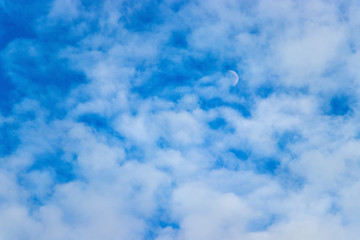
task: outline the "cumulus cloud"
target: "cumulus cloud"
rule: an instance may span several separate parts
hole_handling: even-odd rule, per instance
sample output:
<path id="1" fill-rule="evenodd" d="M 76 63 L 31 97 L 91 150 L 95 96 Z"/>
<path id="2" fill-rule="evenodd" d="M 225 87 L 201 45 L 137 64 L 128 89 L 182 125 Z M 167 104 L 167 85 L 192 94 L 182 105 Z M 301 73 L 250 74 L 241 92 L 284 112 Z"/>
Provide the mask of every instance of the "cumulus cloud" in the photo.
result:
<path id="1" fill-rule="evenodd" d="M 42 0 L 27 4 L 0 0 L 0 11 L 18 31 L 14 34 L 12 25 L 2 24 L 1 36 L 8 36 L 0 41 L 0 79 L 1 87 L 0 124 L 0 239 L 17 239 L 230 239 L 263 240 L 288 239 L 357 239 L 360 212 L 359 203 L 359 140 L 358 47 L 359 5 L 354 1 L 308 1 L 286 0 L 275 3 L 267 0 L 249 1 L 144 1 L 138 2 L 114 1 Z M 239 81 L 235 86 L 228 74 L 230 70 L 238 73 Z M 27 7 L 29 13 L 19 18 L 18 12 Z"/>

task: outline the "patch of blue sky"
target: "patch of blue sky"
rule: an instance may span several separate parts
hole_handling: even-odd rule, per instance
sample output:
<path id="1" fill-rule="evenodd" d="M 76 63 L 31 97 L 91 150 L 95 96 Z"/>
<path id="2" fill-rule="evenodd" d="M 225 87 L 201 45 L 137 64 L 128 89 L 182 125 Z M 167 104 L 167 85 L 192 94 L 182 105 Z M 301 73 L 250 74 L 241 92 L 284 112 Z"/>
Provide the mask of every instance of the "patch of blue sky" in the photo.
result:
<path id="1" fill-rule="evenodd" d="M 253 167 L 258 164 L 253 164 L 252 160 L 251 151 L 247 149 L 235 148 L 231 148 L 225 153 L 220 154 L 222 155 L 218 155 L 212 167 L 212 169 L 225 169 L 233 171 L 246 170 L 258 171 Z"/>
<path id="2" fill-rule="evenodd" d="M 152 31 L 158 26 L 165 21 L 164 11 L 160 7 L 162 2 L 157 0 L 153 1 L 146 0 L 141 4 L 134 2 L 125 2 L 122 4 L 123 14 L 120 19 L 126 29 L 136 32 L 147 31 Z"/>
<path id="3" fill-rule="evenodd" d="M 307 183 L 308 179 L 307 179 L 303 176 L 301 174 L 295 173 L 290 168 L 288 162 L 287 164 L 283 163 L 281 167 L 281 171 L 277 171 L 278 175 L 276 176 L 277 180 L 277 181 L 286 191 L 293 192 L 298 192 L 303 190 Z M 297 160 L 297 159 L 293 157 L 292 162 L 298 161 Z"/>
<path id="4" fill-rule="evenodd" d="M 6 45 L 15 39 L 22 38 L 36 38 L 36 33 L 33 27 L 40 14 L 45 14 L 48 10 L 50 5 L 49 1 L 45 0 L 30 1 L 16 0 L 12 1 L 4 0 L 0 6 L 0 50 L 6 47 Z M 23 11 L 24 8 L 27 11 Z"/>
<path id="5" fill-rule="evenodd" d="M 156 212 L 156 214 L 146 221 L 147 225 L 147 230 L 144 235 L 144 239 L 154 239 L 160 235 L 161 230 L 168 228 L 172 230 L 173 231 L 177 231 L 181 228 L 180 227 L 179 223 L 173 220 L 170 215 L 168 211 L 168 209 L 163 208 L 159 207 L 161 208 Z"/>
<path id="6" fill-rule="evenodd" d="M 171 142 L 165 137 L 160 136 L 156 143 L 159 148 L 164 149 L 169 149 L 171 146 Z"/>
<path id="7" fill-rule="evenodd" d="M 329 208 L 328 212 L 331 214 L 335 215 L 340 213 L 341 211 L 341 207 L 338 202 L 333 202 Z"/>
<path id="8" fill-rule="evenodd" d="M 254 91 L 255 95 L 260 97 L 262 98 L 266 98 L 272 95 L 272 94 L 287 90 L 283 86 L 279 86 L 277 85 L 277 81 L 279 81 L 279 76 L 278 76 L 274 74 L 269 74 L 269 76 L 267 76 L 267 80 L 262 84 L 255 89 Z"/>
<path id="9" fill-rule="evenodd" d="M 282 79 L 278 76 L 273 74 L 269 74 L 266 81 L 255 88 L 252 92 L 254 96 L 259 97 L 263 99 L 270 97 L 277 94 L 278 95 L 282 94 L 291 95 L 304 95 L 308 95 L 310 90 L 309 90 L 308 86 L 285 86 L 278 82 Z"/>
<path id="10" fill-rule="evenodd" d="M 126 156 L 127 161 L 135 160 L 136 161 L 142 162 L 146 161 L 146 153 L 142 147 L 135 144 L 125 143 L 124 148 L 124 149 Z"/>
<path id="11" fill-rule="evenodd" d="M 50 153 L 44 153 L 39 155 L 35 157 L 34 162 L 26 169 L 26 173 L 29 173 L 33 171 L 47 172 L 54 180 L 55 182 L 60 183 L 64 183 L 72 181 L 76 178 L 76 156 L 73 156 L 73 159 L 68 159 L 64 157 L 64 150 L 60 150 Z"/>
<path id="12" fill-rule="evenodd" d="M 221 66 L 223 62 L 219 60 L 218 56 L 215 54 L 210 52 L 207 52 L 203 53 L 198 56 L 191 56 L 191 55 L 185 59 L 184 64 L 184 71 L 189 70 L 193 73 L 195 73 L 194 78 L 198 78 L 201 76 L 211 75 L 213 73 L 217 72 L 221 70 Z"/>
<path id="13" fill-rule="evenodd" d="M 146 231 L 144 235 L 144 239 L 154 239 L 160 236 L 162 230 L 166 229 L 170 229 L 175 232 L 180 230 L 180 224 L 177 219 L 174 219 L 172 214 L 169 210 L 171 206 L 168 200 L 171 196 L 173 192 L 173 188 L 176 186 L 174 182 L 168 186 L 164 186 L 155 193 L 155 196 L 158 204 L 154 212 L 151 216 L 145 217 L 146 224 L 147 226 Z"/>
<path id="14" fill-rule="evenodd" d="M 276 175 L 278 174 L 281 168 L 281 164 L 279 160 L 277 158 L 273 157 L 266 157 L 264 158 L 258 158 L 260 159 L 255 158 L 251 159 L 251 165 L 252 165 L 254 170 L 259 173 L 261 174 Z"/>
<path id="15" fill-rule="evenodd" d="M 56 117 L 64 116 L 64 111 L 61 106 L 63 102 L 60 100 L 64 99 L 71 89 L 85 81 L 83 74 L 70 70 L 66 60 L 60 59 L 54 55 L 58 50 L 57 46 L 52 46 L 45 43 L 36 42 L 22 39 L 13 41 L 3 52 L 1 62 L 3 62 L 1 79 L 3 84 L 0 92 L 4 101 L 1 105 L 2 110 L 9 113 L 13 105 L 20 102 L 24 97 L 33 98 L 40 102 L 49 112 L 51 116 Z"/>
<path id="16" fill-rule="evenodd" d="M 248 170 L 253 171 L 259 174 L 262 174 L 274 176 L 281 174 L 282 169 L 281 162 L 276 156 L 270 157 L 259 157 L 254 154 L 250 149 L 242 148 L 231 148 L 227 150 L 232 154 L 225 154 L 218 157 L 214 165 L 214 169 L 224 168 L 230 170 L 236 171 L 241 170 Z"/>
<path id="17" fill-rule="evenodd" d="M 79 122 L 81 122 L 85 124 L 92 129 L 103 133 L 107 133 L 117 137 L 122 137 L 117 133 L 116 133 L 110 125 L 109 123 L 109 119 L 106 118 L 98 114 L 92 113 L 88 113 L 86 114 L 80 115 L 77 120 Z"/>
<path id="18" fill-rule="evenodd" d="M 248 223 L 246 227 L 248 232 L 260 232 L 265 231 L 274 224 L 278 221 L 279 221 L 276 215 L 272 215 L 270 214 L 266 216 L 265 217 L 256 219 Z"/>
<path id="19" fill-rule="evenodd" d="M 347 1 L 342 1 L 344 2 L 339 2 L 338 10 L 339 14 L 339 20 L 341 21 L 348 22 L 349 20 L 349 14 L 351 7 L 351 3 Z"/>
<path id="20" fill-rule="evenodd" d="M 241 149 L 230 149 L 229 151 L 235 155 L 237 159 L 244 161 L 249 159 L 250 155 L 250 151 L 249 150 Z"/>
<path id="21" fill-rule="evenodd" d="M 208 123 L 210 128 L 215 130 L 222 129 L 227 125 L 226 120 L 223 118 L 219 117 L 213 120 Z"/>
<path id="22" fill-rule="evenodd" d="M 206 54 L 198 56 L 194 56 L 186 54 L 185 56 L 181 56 L 181 53 L 173 50 L 169 54 L 165 48 L 164 50 L 165 54 L 159 60 L 156 65 L 156 69 L 146 81 L 145 83 L 135 89 L 136 91 L 140 92 L 142 96 L 146 97 L 155 95 L 160 96 L 167 90 L 175 90 L 176 87 L 183 86 L 189 86 L 196 84 L 196 80 L 205 75 L 215 73 L 219 68 L 219 62 L 217 58 L 211 54 Z M 175 55 L 180 55 L 181 59 L 180 63 Z"/>
<path id="23" fill-rule="evenodd" d="M 322 93 L 318 95 L 321 97 L 320 106 L 320 110 L 322 114 L 327 115 L 333 117 L 341 116 L 346 117 L 351 117 L 353 114 L 357 104 L 356 91 L 355 89 L 349 89 L 345 86 L 341 86 L 337 91 L 333 91 L 326 93 Z"/>
<path id="24" fill-rule="evenodd" d="M 67 61 L 58 57 L 57 56 L 58 46 L 55 46 L 42 42 L 26 40 L 20 40 L 18 41 L 13 41 L 7 48 L 3 57 L 4 68 L 13 78 L 12 80 L 24 91 L 30 87 L 36 88 L 35 86 L 41 90 L 52 87 L 55 88 L 60 92 L 66 92 L 78 84 L 84 81 L 84 77 L 81 73 L 77 73 L 73 71 L 69 71 L 69 67 Z M 37 94 L 39 93 L 34 90 L 30 89 L 28 94 L 33 92 Z M 27 88 L 23 85 L 27 84 Z"/>
<path id="25" fill-rule="evenodd" d="M 35 156 L 32 164 L 17 173 L 17 184 L 26 191 L 26 201 L 28 204 L 30 214 L 31 213 L 38 210 L 42 206 L 46 205 L 52 198 L 55 191 L 55 187 L 61 184 L 65 184 L 80 178 L 79 174 L 76 173 L 75 168 L 76 156 L 72 156 L 73 159 L 65 158 L 63 150 L 58 150 L 58 151 L 39 154 Z"/>
<path id="26" fill-rule="evenodd" d="M 300 131 L 293 130 L 289 130 L 281 133 L 277 134 L 273 137 L 277 140 L 277 145 L 280 150 L 285 152 L 288 151 L 288 147 L 292 145 L 293 144 L 297 143 L 300 141 L 304 140 L 299 132 Z"/>
<path id="27" fill-rule="evenodd" d="M 3 69 L 2 65 L 0 65 L 0 113 L 3 115 L 8 115 L 11 111 L 14 104 L 18 102 L 21 98 L 22 95 L 18 92 L 16 90 L 16 85 L 12 82 L 10 78 L 7 74 Z"/>
<path id="28" fill-rule="evenodd" d="M 156 224 L 150 224 L 148 222 L 148 231 L 146 231 L 143 237 L 143 239 L 155 239 L 161 236 L 161 231 L 166 230 L 164 229 L 169 230 L 172 232 L 178 232 L 180 228 L 180 226 L 176 223 L 159 222 Z M 174 235 L 174 233 L 171 234 Z"/>
<path id="29" fill-rule="evenodd" d="M 0 157 L 3 157 L 11 154 L 15 151 L 18 146 L 20 142 L 20 140 L 18 134 L 19 124 L 17 123 L 5 123 L 0 125 L 0 153 Z"/>
<path id="30" fill-rule="evenodd" d="M 24 188 L 27 194 L 26 195 L 26 199 L 22 200 L 27 203 L 29 213 L 31 214 L 36 212 L 41 207 L 47 204 L 51 199 L 54 193 L 54 182 L 46 183 L 41 183 L 30 179 L 35 176 L 27 175 L 19 175 L 18 178 L 18 185 Z M 43 180 L 43 181 L 48 179 L 40 179 Z M 41 173 L 39 174 L 43 174 L 45 173 Z M 38 177 L 40 176 L 36 176 L 34 177 Z"/>
<path id="31" fill-rule="evenodd" d="M 351 104 L 352 105 L 351 97 L 346 95 L 340 95 L 336 96 L 333 96 L 330 100 L 330 104 L 329 102 L 330 108 L 330 109 L 328 112 L 330 115 L 341 116 L 345 115 L 350 114 L 353 112 L 352 108 Z"/>
<path id="32" fill-rule="evenodd" d="M 224 169 L 232 171 L 238 171 L 244 169 L 245 169 L 244 164 L 244 162 L 240 159 L 227 155 L 223 155 L 225 156 L 218 157 L 211 168 L 213 170 Z"/>
<path id="33" fill-rule="evenodd" d="M 216 169 L 220 169 L 222 168 L 234 171 L 244 170 L 247 171 L 253 171 L 259 174 L 263 174 L 267 175 L 276 176 L 281 171 L 280 167 L 280 162 L 278 159 L 269 157 L 259 158 L 251 155 L 251 152 L 247 151 L 230 149 L 231 154 L 224 154 L 223 156 L 219 156 L 215 162 L 213 168 Z"/>
<path id="34" fill-rule="evenodd" d="M 262 98 L 266 98 L 270 96 L 274 93 L 278 91 L 277 90 L 272 84 L 266 84 L 268 85 L 260 86 L 260 87 L 256 89 L 256 95 L 261 97 Z"/>
<path id="35" fill-rule="evenodd" d="M 172 32 L 168 43 L 169 45 L 169 46 L 180 49 L 184 49 L 188 48 L 188 41 L 187 37 L 189 33 L 189 31 L 183 30 L 184 31 L 178 30 L 176 30 Z"/>
<path id="36" fill-rule="evenodd" d="M 216 108 L 225 107 L 229 107 L 234 109 L 238 111 L 242 116 L 246 117 L 250 117 L 251 115 L 250 108 L 249 104 L 237 103 L 230 103 L 226 101 L 219 97 L 213 97 L 215 98 L 207 99 L 201 99 L 200 103 L 200 107 L 205 110 L 208 110 Z"/>

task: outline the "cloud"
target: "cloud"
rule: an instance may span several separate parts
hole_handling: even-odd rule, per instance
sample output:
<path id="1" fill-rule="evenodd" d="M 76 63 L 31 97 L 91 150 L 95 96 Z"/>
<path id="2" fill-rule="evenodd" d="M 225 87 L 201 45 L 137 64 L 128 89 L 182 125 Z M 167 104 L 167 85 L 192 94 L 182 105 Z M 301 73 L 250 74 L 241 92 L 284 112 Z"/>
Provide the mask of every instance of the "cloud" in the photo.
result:
<path id="1" fill-rule="evenodd" d="M 20 31 L 15 34 L 7 24 L 0 34 L 8 37 L 0 43 L 0 78 L 2 86 L 0 112 L 0 239 L 235 239 L 258 240 L 289 239 L 356 239 L 359 234 L 357 228 L 360 211 L 357 205 L 359 181 L 358 60 L 358 4 L 352 1 L 307 1 L 287 0 L 277 4 L 267 0 L 251 1 L 201 1 L 185 2 L 173 0 L 132 3 L 124 1 L 39 1 L 27 4 L 7 1 L 0 2 L 1 11 L 14 17 L 25 8 L 29 10 L 23 17 L 7 19 Z M 239 81 L 235 87 L 227 74 L 230 70 L 238 73 Z"/>

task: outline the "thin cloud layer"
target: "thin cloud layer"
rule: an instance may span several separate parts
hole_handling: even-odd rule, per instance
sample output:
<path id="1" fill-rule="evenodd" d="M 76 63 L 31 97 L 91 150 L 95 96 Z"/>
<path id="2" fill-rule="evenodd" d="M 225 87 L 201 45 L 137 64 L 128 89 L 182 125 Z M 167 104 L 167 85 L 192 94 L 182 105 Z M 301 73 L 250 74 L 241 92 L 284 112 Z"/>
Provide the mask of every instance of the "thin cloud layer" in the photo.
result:
<path id="1" fill-rule="evenodd" d="M 0 4 L 0 84 L 0 239 L 155 239 L 159 240 L 182 239 L 234 239 L 259 240 L 304 239 L 328 240 L 357 239 L 360 213 L 359 136 L 359 75 L 359 4 L 354 1 L 304 1 L 288 0 L 275 3 L 267 0 L 251 1 L 195 1 L 185 2 L 173 0 L 132 2 L 124 1 L 86 1 L 74 0 L 36 1 L 32 3 L 3 0 Z M 238 83 L 234 85 L 234 75 L 229 75 L 229 71 L 238 75 Z"/>

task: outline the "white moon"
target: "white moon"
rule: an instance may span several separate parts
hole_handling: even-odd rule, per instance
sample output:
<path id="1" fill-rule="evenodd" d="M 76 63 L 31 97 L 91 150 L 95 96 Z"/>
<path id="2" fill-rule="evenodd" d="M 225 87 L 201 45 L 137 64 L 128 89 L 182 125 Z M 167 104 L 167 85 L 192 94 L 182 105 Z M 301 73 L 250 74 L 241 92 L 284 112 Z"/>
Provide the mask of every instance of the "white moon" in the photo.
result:
<path id="1" fill-rule="evenodd" d="M 232 86 L 236 86 L 239 80 L 238 74 L 234 71 L 233 70 L 229 70 L 228 73 L 229 77 L 232 81 Z"/>

